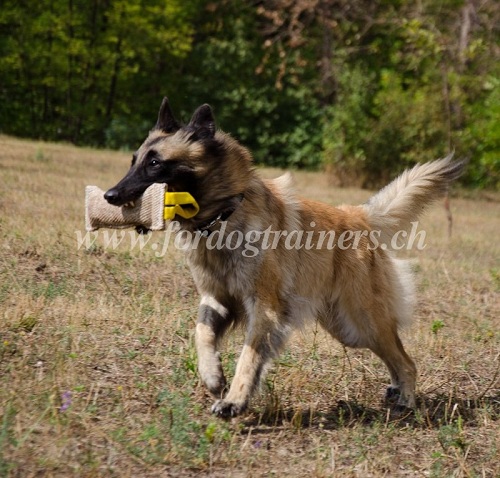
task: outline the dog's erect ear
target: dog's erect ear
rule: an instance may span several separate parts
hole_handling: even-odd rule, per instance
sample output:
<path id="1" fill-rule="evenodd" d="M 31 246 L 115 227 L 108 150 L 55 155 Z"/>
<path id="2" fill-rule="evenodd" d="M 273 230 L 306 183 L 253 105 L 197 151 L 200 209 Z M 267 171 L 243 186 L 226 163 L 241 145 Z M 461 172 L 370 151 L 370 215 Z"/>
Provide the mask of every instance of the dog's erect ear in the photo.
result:
<path id="1" fill-rule="evenodd" d="M 188 128 L 194 131 L 193 135 L 193 139 L 208 139 L 214 137 L 216 128 L 215 124 L 215 120 L 212 109 L 208 104 L 204 104 L 197 109 L 194 113 L 188 125 Z"/>
<path id="2" fill-rule="evenodd" d="M 159 112 L 157 122 L 154 129 L 161 130 L 167 133 L 173 133 L 180 129 L 180 125 L 174 117 L 172 111 L 170 107 L 168 98 L 164 96 Z"/>

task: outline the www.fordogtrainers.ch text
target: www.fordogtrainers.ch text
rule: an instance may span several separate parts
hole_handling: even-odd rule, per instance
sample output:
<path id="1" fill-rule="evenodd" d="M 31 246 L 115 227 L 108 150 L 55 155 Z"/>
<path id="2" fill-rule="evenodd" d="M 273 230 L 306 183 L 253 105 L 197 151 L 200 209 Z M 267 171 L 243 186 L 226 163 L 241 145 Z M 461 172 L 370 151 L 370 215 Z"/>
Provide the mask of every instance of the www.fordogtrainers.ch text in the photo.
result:
<path id="1" fill-rule="evenodd" d="M 289 250 L 333 249 L 348 250 L 362 247 L 371 250 L 377 249 L 398 251 L 404 249 L 408 250 L 412 249 L 423 250 L 426 246 L 426 234 L 424 230 L 418 231 L 418 221 L 412 222 L 411 231 L 401 230 L 393 234 L 389 241 L 381 242 L 382 232 L 375 230 L 347 230 L 340 233 L 333 231 L 301 230 L 273 230 L 271 226 L 262 231 L 253 230 L 244 232 L 238 230 L 226 231 L 227 222 L 222 223 L 220 229 L 209 234 L 205 232 L 180 230 L 180 224 L 173 220 L 162 234 L 138 234 L 133 230 L 105 230 L 90 232 L 75 231 L 78 249 L 84 248 L 89 249 L 99 246 L 106 250 L 114 250 L 121 246 L 128 246 L 131 251 L 136 249 L 143 250 L 149 247 L 157 257 L 163 257 L 171 246 L 184 251 L 201 247 L 205 247 L 210 250 L 239 250 L 244 257 L 256 257 L 262 250 L 275 249 L 279 246 Z M 316 224 L 312 221 L 309 227 L 314 228 Z"/>

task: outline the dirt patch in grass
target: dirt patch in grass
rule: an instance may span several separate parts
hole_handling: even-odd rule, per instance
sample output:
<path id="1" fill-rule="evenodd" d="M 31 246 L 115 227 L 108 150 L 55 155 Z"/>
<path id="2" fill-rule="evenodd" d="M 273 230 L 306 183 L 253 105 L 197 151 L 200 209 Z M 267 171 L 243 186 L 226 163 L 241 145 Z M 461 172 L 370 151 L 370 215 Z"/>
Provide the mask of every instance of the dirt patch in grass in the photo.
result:
<path id="1" fill-rule="evenodd" d="M 85 248 L 83 200 L 85 184 L 113 185 L 128 168 L 131 155 L 0 137 L 0 315 L 0 476 L 102 477 L 233 476 L 375 477 L 390 476 L 499 476 L 500 360 L 500 205 L 495 194 L 479 198 L 452 197 L 451 204 L 454 217 L 453 237 L 448 238 L 445 210 L 439 203 L 420 222 L 427 234 L 426 249 L 403 254 L 412 258 L 419 288 L 419 301 L 413 326 L 403 337 L 419 368 L 417 411 L 411 412 L 391 409 L 382 399 L 389 378 L 383 364 L 368 351 L 345 349 L 315 328 L 295 336 L 273 367 L 247 415 L 225 423 L 208 414 L 211 401 L 197 379 L 193 335 L 198 298 L 182 254 L 170 247 L 165 257 L 156 257 L 163 238 L 157 232 L 143 248 L 130 249 L 133 236 L 125 234 L 117 248 L 106 247 L 101 236 Z M 334 189 L 321 173 L 295 173 L 299 194 L 335 204 L 364 202 L 370 195 L 368 191 Z M 243 339 L 238 333 L 226 341 L 222 357 L 230 376 Z M 261 170 L 264 176 L 277 176 L 277 170 Z"/>

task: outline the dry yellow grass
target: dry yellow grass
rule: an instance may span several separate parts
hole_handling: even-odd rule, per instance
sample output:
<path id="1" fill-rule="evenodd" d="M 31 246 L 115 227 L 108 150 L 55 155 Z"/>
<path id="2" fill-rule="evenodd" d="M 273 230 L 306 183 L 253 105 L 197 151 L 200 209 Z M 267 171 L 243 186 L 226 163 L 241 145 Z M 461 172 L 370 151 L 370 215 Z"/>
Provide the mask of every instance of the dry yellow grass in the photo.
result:
<path id="1" fill-rule="evenodd" d="M 381 401 L 388 379 L 384 366 L 367 351 L 345 350 L 318 330 L 296 335 L 272 370 L 248 415 L 227 423 L 209 416 L 210 401 L 197 379 L 192 334 L 197 311 L 197 295 L 182 255 L 171 248 L 166 257 L 156 257 L 152 244 L 163 239 L 159 233 L 141 250 L 130 250 L 129 236 L 116 250 L 105 249 L 100 237 L 90 249 L 78 248 L 76 231 L 84 231 L 83 197 L 85 184 L 113 185 L 127 169 L 131 155 L 0 137 L 0 312 L 0 476 L 46 477 L 267 476 L 369 477 L 396 476 L 500 476 L 500 382 L 499 378 L 500 346 L 500 203 L 497 196 L 489 195 L 489 201 L 453 198 L 454 234 L 449 240 L 444 209 L 437 204 L 420 222 L 427 233 L 427 249 L 406 254 L 414 259 L 420 298 L 413 327 L 403 337 L 419 368 L 418 409 L 414 414 L 395 414 Z M 296 173 L 300 194 L 333 203 L 365 201 L 370 195 L 367 191 L 331 189 L 324 174 Z M 223 357 L 230 371 L 242 337 L 228 340 Z M 263 170 L 262 175 L 277 175 L 277 171 Z"/>

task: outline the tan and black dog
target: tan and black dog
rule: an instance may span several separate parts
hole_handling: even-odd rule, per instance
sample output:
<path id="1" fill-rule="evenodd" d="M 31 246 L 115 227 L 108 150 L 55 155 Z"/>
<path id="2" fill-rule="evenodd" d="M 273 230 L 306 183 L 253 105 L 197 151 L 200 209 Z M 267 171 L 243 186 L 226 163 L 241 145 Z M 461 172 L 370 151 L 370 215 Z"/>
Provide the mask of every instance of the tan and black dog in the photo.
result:
<path id="1" fill-rule="evenodd" d="M 189 191 L 199 204 L 200 212 L 192 219 L 178 218 L 180 231 L 199 236 L 195 246 L 187 249 L 188 261 L 201 298 L 196 334 L 199 373 L 204 384 L 217 399 L 212 407 L 212 412 L 223 417 L 236 416 L 244 411 L 272 359 L 277 357 L 292 331 L 317 320 L 327 332 L 347 346 L 368 348 L 381 358 L 389 369 L 392 384 L 387 393 L 399 397 L 398 404 L 409 407 L 415 406 L 416 365 L 405 351 L 398 335 L 398 329 L 410 322 L 414 300 L 413 281 L 407 263 L 392 256 L 391 243 L 395 236 L 403 237 L 428 205 L 445 194 L 450 183 L 461 174 L 465 163 L 447 158 L 418 165 L 406 171 L 363 205 L 337 207 L 297 197 L 287 176 L 272 180 L 262 180 L 254 170 L 250 152 L 229 135 L 217 130 L 211 108 L 207 105 L 200 106 L 186 126 L 175 121 L 166 97 L 162 103 L 156 125 L 134 155 L 129 172 L 116 186 L 106 192 L 105 197 L 111 204 L 122 205 L 135 201 L 151 183 L 167 183 L 170 191 Z M 228 390 L 217 349 L 223 334 L 237 323 L 245 328 L 245 340 L 232 382 Z M 211 240 L 217 232 L 222 240 L 217 248 Z"/>

